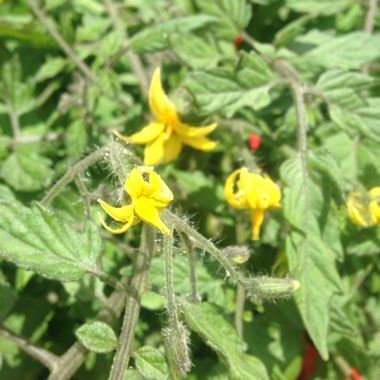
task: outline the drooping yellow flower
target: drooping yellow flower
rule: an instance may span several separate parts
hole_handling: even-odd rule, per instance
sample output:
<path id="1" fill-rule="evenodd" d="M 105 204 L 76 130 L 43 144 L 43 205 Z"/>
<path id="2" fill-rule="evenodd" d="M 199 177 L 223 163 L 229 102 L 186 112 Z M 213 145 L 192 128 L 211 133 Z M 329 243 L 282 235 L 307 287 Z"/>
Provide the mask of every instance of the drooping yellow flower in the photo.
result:
<path id="1" fill-rule="evenodd" d="M 203 151 L 211 151 L 215 148 L 217 143 L 208 139 L 205 136 L 212 132 L 218 125 L 214 123 L 203 127 L 193 127 L 181 122 L 180 118 L 174 105 L 167 96 L 162 86 L 160 75 L 160 70 L 158 67 L 154 72 L 150 86 L 149 95 L 149 100 L 150 108 L 156 119 L 140 131 L 130 136 L 124 136 L 115 131 L 114 134 L 120 139 L 130 143 L 139 144 L 146 144 L 144 154 L 144 164 L 150 166 L 166 163 L 175 159 L 181 151 L 184 144 Z"/>
<path id="2" fill-rule="evenodd" d="M 253 240 L 258 240 L 260 235 L 260 230 L 264 217 L 265 210 L 269 208 L 280 208 L 281 191 L 277 184 L 276 184 L 267 176 L 262 176 L 254 173 L 250 173 L 247 168 L 242 168 L 233 172 L 226 180 L 224 190 L 225 196 L 229 204 L 233 207 L 241 209 L 251 209 L 252 237 Z"/>
<path id="3" fill-rule="evenodd" d="M 164 234 L 169 235 L 170 231 L 160 218 L 159 212 L 166 207 L 173 199 L 173 194 L 166 184 L 162 180 L 158 174 L 149 167 L 140 166 L 133 169 L 127 177 L 124 185 L 124 189 L 131 199 L 131 204 L 120 207 L 113 207 L 104 202 L 99 198 L 98 201 L 102 208 L 116 221 L 123 223 L 121 227 L 114 229 L 108 226 L 99 213 L 99 217 L 104 227 L 112 233 L 119 234 L 127 231 L 131 226 L 140 222 L 141 220 L 157 228 Z"/>
<path id="4" fill-rule="evenodd" d="M 348 216 L 353 223 L 364 227 L 368 227 L 380 223 L 380 187 L 374 187 L 368 191 L 368 194 L 358 191 L 352 192 L 348 194 L 347 201 Z"/>

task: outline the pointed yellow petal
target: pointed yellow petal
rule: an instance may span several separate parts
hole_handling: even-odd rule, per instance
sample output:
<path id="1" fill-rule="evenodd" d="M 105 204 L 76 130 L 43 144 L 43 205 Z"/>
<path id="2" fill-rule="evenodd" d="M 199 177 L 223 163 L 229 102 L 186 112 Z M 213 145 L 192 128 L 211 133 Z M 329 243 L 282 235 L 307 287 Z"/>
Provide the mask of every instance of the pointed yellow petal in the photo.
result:
<path id="1" fill-rule="evenodd" d="M 230 174 L 225 183 L 224 190 L 224 194 L 227 201 L 232 207 L 239 208 L 246 208 L 247 206 L 246 198 L 239 185 L 239 181 L 237 181 L 238 176 L 242 176 L 240 175 L 247 169 L 239 169 Z"/>
<path id="2" fill-rule="evenodd" d="M 164 155 L 164 141 L 165 137 L 162 133 L 158 138 L 151 142 L 146 145 L 144 152 L 144 164 L 149 166 L 153 166 L 158 165 L 161 163 Z"/>
<path id="3" fill-rule="evenodd" d="M 160 68 L 157 68 L 154 73 L 152 79 L 150 86 L 149 95 L 149 102 L 151 110 L 156 117 L 161 121 L 166 119 L 167 115 L 176 115 L 176 110 L 174 105 L 168 98 L 162 86 L 160 72 Z"/>
<path id="4" fill-rule="evenodd" d="M 136 223 L 133 216 L 121 227 L 117 229 L 113 229 L 108 226 L 105 222 L 100 213 L 98 213 L 98 217 L 105 229 L 114 234 L 120 234 L 125 232 L 129 229 L 132 224 L 136 224 Z"/>
<path id="5" fill-rule="evenodd" d="M 259 240 L 260 236 L 260 232 L 261 226 L 263 222 L 264 216 L 264 209 L 253 209 L 251 213 L 252 234 L 252 240 Z"/>
<path id="6" fill-rule="evenodd" d="M 130 136 L 126 136 L 122 135 L 115 130 L 113 130 L 113 134 L 114 134 L 120 139 L 127 142 L 137 144 L 146 144 L 152 141 L 158 137 L 163 131 L 165 127 L 164 124 L 160 123 L 153 122 L 146 126 L 140 131 Z"/>
<path id="7" fill-rule="evenodd" d="M 199 150 L 206 151 L 210 151 L 214 150 L 217 144 L 217 142 L 208 139 L 204 137 L 200 137 L 192 138 L 180 136 L 183 143 L 192 147 Z"/>
<path id="8" fill-rule="evenodd" d="M 133 209 L 131 205 L 120 207 L 113 207 L 109 205 L 100 199 L 97 199 L 98 202 L 107 214 L 117 221 L 122 222 L 127 222 L 132 216 L 133 218 Z"/>
<path id="9" fill-rule="evenodd" d="M 181 136 L 190 138 L 203 137 L 210 133 L 217 127 L 216 123 L 208 125 L 209 126 L 200 127 L 196 127 L 190 126 L 186 124 L 180 123 L 174 125 L 174 128 L 177 134 Z"/>
<path id="10" fill-rule="evenodd" d="M 155 207 L 161 209 L 167 206 L 173 199 L 173 194 L 169 188 L 161 178 L 158 174 L 153 171 L 149 172 L 149 181 L 151 185 L 151 190 L 149 193 L 149 197 L 155 201 L 154 203 Z"/>
<path id="11" fill-rule="evenodd" d="M 162 160 L 162 163 L 166 163 L 171 161 L 177 158 L 182 149 L 182 142 L 180 138 L 180 137 L 175 134 L 172 134 L 170 138 L 165 142 L 164 147 L 164 152 Z"/>
<path id="12" fill-rule="evenodd" d="M 144 180 L 140 171 L 137 167 L 133 169 L 132 170 L 128 175 L 125 182 L 124 187 L 125 192 L 134 200 L 135 199 L 143 193 L 143 190 L 145 185 Z"/>
<path id="13" fill-rule="evenodd" d="M 164 234 L 169 235 L 170 231 L 167 226 L 163 223 L 159 216 L 158 209 L 154 205 L 154 200 L 144 197 L 140 197 L 135 203 L 135 211 L 138 217 L 145 222 L 152 225 L 158 229 Z"/>

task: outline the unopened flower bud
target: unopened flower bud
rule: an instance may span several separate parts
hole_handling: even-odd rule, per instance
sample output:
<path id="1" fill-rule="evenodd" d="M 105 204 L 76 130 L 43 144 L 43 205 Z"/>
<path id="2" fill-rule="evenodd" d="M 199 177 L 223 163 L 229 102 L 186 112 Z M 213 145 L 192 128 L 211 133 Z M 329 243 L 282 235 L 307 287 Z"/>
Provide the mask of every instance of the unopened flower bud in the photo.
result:
<path id="1" fill-rule="evenodd" d="M 293 294 L 300 286 L 299 281 L 288 278 L 280 278 L 263 276 L 250 279 L 248 284 L 249 290 L 249 294 L 254 298 L 264 300 L 273 300 L 283 298 L 287 298 L 293 295 Z"/>
<path id="2" fill-rule="evenodd" d="M 246 246 L 228 246 L 222 250 L 222 253 L 228 258 L 235 263 L 240 264 L 242 264 L 246 262 L 250 257 L 250 251 L 248 247 Z"/>

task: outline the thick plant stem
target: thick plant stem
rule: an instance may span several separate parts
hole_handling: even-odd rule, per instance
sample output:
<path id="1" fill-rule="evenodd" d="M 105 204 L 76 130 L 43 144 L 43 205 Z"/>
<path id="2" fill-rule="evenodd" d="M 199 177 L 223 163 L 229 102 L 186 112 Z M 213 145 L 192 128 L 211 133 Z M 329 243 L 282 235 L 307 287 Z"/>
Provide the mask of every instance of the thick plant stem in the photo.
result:
<path id="1" fill-rule="evenodd" d="M 20 337 L 16 336 L 9 331 L 5 329 L 1 328 L 0 331 L 0 337 L 3 337 L 12 342 L 21 349 L 28 354 L 37 360 L 52 371 L 59 365 L 60 358 L 50 352 L 45 350 L 30 343 L 26 340 Z"/>
<path id="2" fill-rule="evenodd" d="M 234 322 L 236 330 L 239 336 L 243 338 L 244 328 L 244 323 L 243 319 L 244 313 L 246 292 L 244 286 L 238 282 L 237 286 L 236 301 L 236 305 L 234 318 Z M 238 218 L 236 225 L 236 241 L 239 246 L 243 245 L 246 241 L 245 232 L 245 224 L 240 213 L 237 218 Z"/>
<path id="3" fill-rule="evenodd" d="M 165 280 L 167 300 L 167 309 L 169 322 L 169 326 L 173 326 L 174 328 L 178 328 L 178 315 L 175 300 L 175 296 L 173 282 L 173 234 L 164 236 L 163 246 L 165 261 Z"/>
<path id="4" fill-rule="evenodd" d="M 152 257 L 154 244 L 154 229 L 148 225 L 144 224 L 141 239 L 140 249 L 134 264 L 134 273 L 131 283 L 131 287 L 136 291 L 136 297 L 128 297 L 126 304 L 122 328 L 119 338 L 119 343 L 117 351 L 114 357 L 113 363 L 109 377 L 109 380 L 120 380 L 124 379 L 124 373 L 128 365 L 130 357 L 140 310 L 140 301 L 141 297 L 144 292 Z"/>
<path id="5" fill-rule="evenodd" d="M 199 298 L 197 292 L 197 281 L 196 274 L 195 261 L 193 249 L 191 242 L 187 235 L 181 232 L 179 234 L 184 248 L 186 252 L 188 262 L 189 266 L 189 276 L 191 292 L 191 303 L 195 303 L 199 302 Z"/>

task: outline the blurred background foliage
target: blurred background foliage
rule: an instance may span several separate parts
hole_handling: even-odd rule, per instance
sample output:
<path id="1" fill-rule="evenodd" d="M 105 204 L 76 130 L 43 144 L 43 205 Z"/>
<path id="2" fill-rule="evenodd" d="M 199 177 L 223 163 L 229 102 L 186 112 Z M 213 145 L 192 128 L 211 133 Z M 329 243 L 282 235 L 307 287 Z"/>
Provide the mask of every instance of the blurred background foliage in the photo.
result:
<path id="1" fill-rule="evenodd" d="M 379 227 L 360 228 L 348 221 L 345 200 L 347 192 L 380 186 L 380 14 L 375 1 L 335 0 L 58 0 L 0 1 L 0 201 L 20 204 L 0 214 L 1 261 L 0 278 L 0 319 L 2 328 L 60 356 L 76 341 L 74 331 L 85 322 L 95 320 L 112 288 L 82 270 L 58 281 L 43 278 L 26 269 L 33 269 L 18 239 L 6 243 L 10 226 L 38 238 L 38 220 L 44 212 L 29 208 L 32 201 L 41 200 L 52 185 L 78 162 L 111 140 L 113 128 L 128 136 L 152 120 L 147 101 L 149 82 L 155 68 L 161 66 L 164 86 L 186 121 L 197 126 L 215 121 L 219 124 L 211 138 L 220 141 L 216 150 L 209 154 L 186 148 L 177 160 L 157 169 L 176 195 L 172 210 L 187 217 L 192 225 L 221 248 L 245 243 L 253 254 L 243 268 L 249 274 L 289 275 L 302 283 L 294 298 L 272 304 L 247 299 L 243 315 L 244 335 L 240 340 L 233 329 L 236 292 L 216 263 L 200 251 L 197 260 L 198 293 L 207 303 L 188 309 L 182 317 L 192 330 L 190 347 L 193 365 L 187 379 L 336 379 L 349 376 L 353 367 L 366 379 L 380 379 Z M 96 198 L 117 196 L 115 171 L 105 158 L 84 171 L 76 183 L 68 186 L 52 203 L 56 220 L 48 227 L 53 241 L 58 234 L 69 242 L 88 218 L 98 222 Z M 163 265 L 160 256 L 154 259 L 149 278 L 150 291 L 144 295 L 135 343 L 134 365 L 125 378 L 168 378 L 160 330 L 165 317 Z M 267 215 L 259 242 L 250 241 L 249 215 L 228 207 L 223 194 L 223 184 L 229 173 L 242 166 L 267 173 L 283 188 L 283 210 Z M 77 246 L 82 267 L 101 261 L 102 270 L 119 278 L 131 273 L 131 258 L 125 255 L 121 245 L 133 256 L 139 240 L 140 225 L 120 238 L 114 238 L 94 226 Z M 4 335 L 0 335 L 0 377 L 6 379 L 43 379 L 49 372 Z M 107 379 L 113 355 L 89 353 L 74 379 Z M 188 297 L 189 287 L 186 259 L 178 247 L 174 265 L 174 285 L 177 296 Z M 248 138 L 253 134 L 260 136 L 261 146 L 256 150 L 249 149 Z M 312 373 L 300 372 L 308 360 L 313 362 Z M 312 359 L 306 355 L 310 345 L 320 352 Z M 10 259 L 4 247 L 18 251 L 22 253 Z M 142 147 L 128 146 L 137 155 L 142 157 Z M 90 243 L 97 247 L 90 255 L 84 248 Z M 112 346 L 114 337 L 108 330 L 103 332 Z M 121 157 L 126 166 L 132 167 L 127 157 Z M 97 244 L 92 234 L 103 237 Z M 119 332 L 119 319 L 112 326 Z M 61 232 L 51 227 L 65 225 Z M 215 334 L 219 328 L 226 336 Z M 308 137 L 302 145 L 302 134 Z"/>

